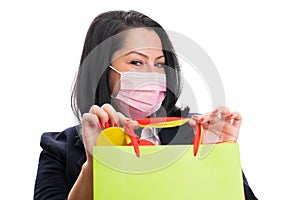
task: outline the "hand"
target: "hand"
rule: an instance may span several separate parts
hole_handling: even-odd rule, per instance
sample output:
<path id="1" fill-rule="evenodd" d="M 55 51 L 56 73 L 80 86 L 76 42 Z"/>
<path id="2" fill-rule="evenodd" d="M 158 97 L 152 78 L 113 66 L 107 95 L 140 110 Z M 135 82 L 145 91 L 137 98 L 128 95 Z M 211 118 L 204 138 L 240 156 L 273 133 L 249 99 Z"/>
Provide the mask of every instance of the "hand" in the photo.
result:
<path id="1" fill-rule="evenodd" d="M 193 127 L 199 126 L 199 124 L 202 124 L 203 128 L 203 143 L 214 143 L 230 141 L 237 141 L 242 120 L 242 119 L 241 115 L 237 112 L 232 112 L 231 114 L 229 108 L 225 107 L 220 107 L 218 108 L 212 112 L 207 113 L 203 115 L 196 115 L 192 116 L 192 118 L 189 122 L 189 124 Z"/>
<path id="2" fill-rule="evenodd" d="M 125 121 L 130 121 L 130 119 L 126 117 L 121 113 L 120 112 L 116 112 L 114 108 L 109 104 L 104 104 L 104 105 L 100 107 L 96 105 L 93 105 L 90 109 L 89 113 L 87 113 L 83 114 L 82 123 L 82 129 L 83 141 L 87 156 L 87 163 L 91 163 L 93 157 L 92 152 L 93 152 L 93 148 L 96 144 L 96 141 L 99 134 L 103 129 L 114 126 L 119 126 L 119 124 L 123 124 L 123 125 L 127 122 Z"/>

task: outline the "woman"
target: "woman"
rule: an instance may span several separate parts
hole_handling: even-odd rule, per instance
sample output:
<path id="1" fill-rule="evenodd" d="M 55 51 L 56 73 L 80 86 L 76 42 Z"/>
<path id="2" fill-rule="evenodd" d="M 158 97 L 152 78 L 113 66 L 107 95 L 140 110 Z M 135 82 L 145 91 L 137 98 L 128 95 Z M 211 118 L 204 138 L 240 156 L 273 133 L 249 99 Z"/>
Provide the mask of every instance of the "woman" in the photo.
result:
<path id="1" fill-rule="evenodd" d="M 85 41 L 77 77 L 72 94 L 72 108 L 81 125 L 67 129 L 60 133 L 49 132 L 42 135 L 41 142 L 42 151 L 40 157 L 34 195 L 35 199 L 93 199 L 92 149 L 98 135 L 103 129 L 113 126 L 122 126 L 126 124 L 136 126 L 135 119 L 151 116 L 178 116 L 187 117 L 190 109 L 186 108 L 182 110 L 175 105 L 180 94 L 181 84 L 180 68 L 171 43 L 166 33 L 159 24 L 143 14 L 133 11 L 126 12 L 120 11 L 114 11 L 101 14 L 94 19 L 88 31 Z M 204 129 L 204 142 L 217 142 L 209 136 L 217 134 L 218 141 L 237 140 L 242 117 L 236 112 L 230 113 L 229 108 L 220 108 L 204 115 L 194 115 L 182 132 L 174 128 L 159 131 L 155 130 L 150 133 L 140 130 L 141 137 L 145 137 L 155 144 L 191 144 L 194 136 L 193 128 L 202 122 Z M 256 199 L 246 181 L 244 176 L 244 184 L 246 199 Z M 163 133 L 168 130 L 168 134 Z"/>

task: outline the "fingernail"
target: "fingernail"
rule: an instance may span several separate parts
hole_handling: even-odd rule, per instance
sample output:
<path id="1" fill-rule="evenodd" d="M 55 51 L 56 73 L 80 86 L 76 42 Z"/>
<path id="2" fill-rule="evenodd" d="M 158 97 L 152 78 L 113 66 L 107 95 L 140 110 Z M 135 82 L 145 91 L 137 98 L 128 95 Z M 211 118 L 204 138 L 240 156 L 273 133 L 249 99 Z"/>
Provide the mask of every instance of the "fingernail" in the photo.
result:
<path id="1" fill-rule="evenodd" d="M 115 122 L 113 126 L 115 127 L 119 127 L 118 123 L 116 121 L 116 124 Z"/>
<path id="2" fill-rule="evenodd" d="M 109 122 L 105 122 L 104 126 L 105 128 L 109 128 Z"/>
<path id="3" fill-rule="evenodd" d="M 197 124 L 197 122 L 193 120 L 190 120 L 189 123 L 191 126 L 196 126 Z"/>
<path id="4" fill-rule="evenodd" d="M 216 114 L 218 111 L 218 109 L 217 109 L 213 111 L 213 114 Z"/>
<path id="5" fill-rule="evenodd" d="M 102 128 L 102 126 L 100 122 L 98 120 L 97 125 L 99 128 Z"/>
<path id="6" fill-rule="evenodd" d="M 232 114 L 228 114 L 228 116 L 226 117 L 230 118 L 234 115 Z"/>

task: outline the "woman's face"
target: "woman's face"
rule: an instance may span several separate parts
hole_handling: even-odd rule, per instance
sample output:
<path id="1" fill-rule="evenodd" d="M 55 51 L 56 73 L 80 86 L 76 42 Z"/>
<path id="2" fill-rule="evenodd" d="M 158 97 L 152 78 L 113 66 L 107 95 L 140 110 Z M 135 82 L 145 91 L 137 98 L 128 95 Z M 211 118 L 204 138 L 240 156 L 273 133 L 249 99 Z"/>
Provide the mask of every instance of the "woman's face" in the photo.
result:
<path id="1" fill-rule="evenodd" d="M 113 61 L 111 65 L 116 69 L 121 72 L 135 71 L 142 72 L 152 72 L 165 73 L 163 66 L 165 63 L 165 58 L 162 49 L 162 45 L 159 36 L 152 30 L 144 28 L 140 28 L 134 29 L 128 31 L 123 48 L 115 52 L 112 59 Z M 110 91 L 112 95 L 116 96 L 118 92 L 120 87 L 119 83 L 120 75 L 116 72 L 114 70 L 110 70 L 110 74 L 109 83 Z"/>

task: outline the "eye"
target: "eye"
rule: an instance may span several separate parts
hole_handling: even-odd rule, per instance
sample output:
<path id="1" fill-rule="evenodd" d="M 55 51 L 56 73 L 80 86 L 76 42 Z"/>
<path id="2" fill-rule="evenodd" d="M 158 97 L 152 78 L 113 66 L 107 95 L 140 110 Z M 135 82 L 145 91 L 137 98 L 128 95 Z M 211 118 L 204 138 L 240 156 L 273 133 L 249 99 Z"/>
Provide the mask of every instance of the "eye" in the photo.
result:
<path id="1" fill-rule="evenodd" d="M 161 68 L 165 66 L 165 63 L 157 63 L 156 62 L 155 67 Z"/>
<path id="2" fill-rule="evenodd" d="M 136 66 L 141 66 L 144 64 L 140 61 L 134 60 L 129 63 Z"/>

